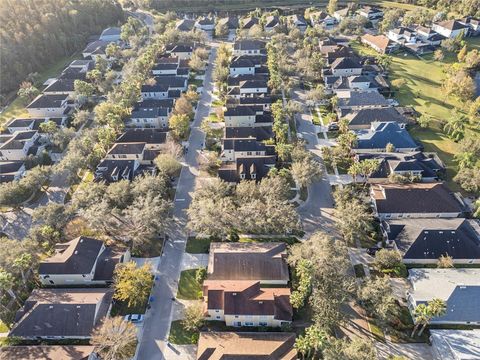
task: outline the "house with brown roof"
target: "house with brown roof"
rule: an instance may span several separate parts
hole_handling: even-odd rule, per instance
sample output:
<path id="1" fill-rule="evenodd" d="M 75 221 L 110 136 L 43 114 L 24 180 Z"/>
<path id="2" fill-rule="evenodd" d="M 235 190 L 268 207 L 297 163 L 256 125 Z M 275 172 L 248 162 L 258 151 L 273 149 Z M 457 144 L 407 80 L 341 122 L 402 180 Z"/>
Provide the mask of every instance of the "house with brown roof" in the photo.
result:
<path id="1" fill-rule="evenodd" d="M 289 275 L 288 266 L 286 261 L 287 253 L 285 243 L 274 242 L 258 243 L 229 243 L 211 242 L 210 249 L 208 267 L 207 272 L 209 280 L 253 280 L 258 281 L 262 284 L 277 284 L 286 285 L 289 280 Z"/>
<path id="2" fill-rule="evenodd" d="M 361 37 L 361 41 L 362 43 L 371 47 L 376 51 L 382 54 L 387 54 L 395 50 L 396 46 L 392 43 L 390 39 L 384 35 L 376 35 L 366 34 Z"/>
<path id="3" fill-rule="evenodd" d="M 447 20 L 442 22 L 433 23 L 432 29 L 441 35 L 447 38 L 454 38 L 460 35 L 465 35 L 469 29 L 467 25 L 457 20 Z"/>
<path id="4" fill-rule="evenodd" d="M 112 283 L 115 266 L 119 263 L 130 261 L 130 253 L 128 249 L 123 249 L 106 247 L 103 241 L 82 236 L 68 242 L 56 244 L 54 255 L 44 260 L 40 263 L 38 272 L 40 281 L 43 285 L 57 286 L 74 285 L 92 286 L 95 285 L 104 285 Z"/>
<path id="5" fill-rule="evenodd" d="M 382 220 L 404 218 L 450 218 L 463 217 L 465 206 L 462 199 L 458 195 L 453 193 L 444 183 L 412 183 L 410 184 L 378 184 L 372 185 L 370 194 L 374 210 L 377 216 Z"/>
<path id="6" fill-rule="evenodd" d="M 259 326 L 278 327 L 292 322 L 293 311 L 290 302 L 290 297 L 291 293 L 289 288 L 261 288 L 259 281 L 241 280 L 236 281 L 226 280 L 206 280 L 203 284 L 203 293 L 206 310 L 206 320 L 213 321 L 224 321 L 227 326 Z"/>
<path id="7" fill-rule="evenodd" d="M 1 348 L 0 353 L 0 360 L 95 360 L 99 359 L 94 352 L 94 346 L 86 345 L 75 345 L 61 346 L 55 345 L 53 346 L 40 345 L 36 346 L 10 346 Z"/>
<path id="8" fill-rule="evenodd" d="M 245 359 L 255 359 L 296 360 L 298 357 L 296 349 L 294 348 L 295 338 L 295 334 L 291 333 L 277 332 L 270 333 L 266 332 L 257 333 L 249 332 L 235 333 L 237 332 L 201 332 L 198 344 L 197 355 L 197 360 Z"/>
<path id="9" fill-rule="evenodd" d="M 93 330 L 110 312 L 113 290 L 108 288 L 76 289 L 57 288 L 59 289 L 35 289 L 26 301 L 23 307 L 16 313 L 14 325 L 9 333 L 9 337 L 18 337 L 24 339 L 89 339 Z"/>

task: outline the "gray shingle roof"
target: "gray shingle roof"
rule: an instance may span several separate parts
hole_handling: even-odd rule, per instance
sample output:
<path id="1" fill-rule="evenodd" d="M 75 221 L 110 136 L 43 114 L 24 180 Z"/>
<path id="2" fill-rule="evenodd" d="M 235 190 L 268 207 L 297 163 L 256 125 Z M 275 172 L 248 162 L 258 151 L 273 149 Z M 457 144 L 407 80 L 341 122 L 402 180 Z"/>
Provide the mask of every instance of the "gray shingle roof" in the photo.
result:
<path id="1" fill-rule="evenodd" d="M 371 129 L 366 131 L 362 130 L 357 131 L 358 139 L 355 149 L 366 150 L 384 149 L 389 143 L 394 145 L 396 149 L 418 149 L 419 146 L 405 129 L 400 127 L 397 122 L 373 122 Z"/>

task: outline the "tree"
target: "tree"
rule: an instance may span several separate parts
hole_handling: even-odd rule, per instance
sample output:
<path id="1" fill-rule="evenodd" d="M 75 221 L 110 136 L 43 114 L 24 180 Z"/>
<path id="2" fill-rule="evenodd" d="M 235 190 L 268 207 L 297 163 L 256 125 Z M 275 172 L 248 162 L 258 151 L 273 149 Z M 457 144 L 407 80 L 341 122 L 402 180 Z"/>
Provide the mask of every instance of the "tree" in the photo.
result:
<path id="1" fill-rule="evenodd" d="M 457 174 L 454 178 L 454 181 L 458 182 L 463 189 L 468 192 L 476 193 L 480 191 L 480 166 L 478 165 L 472 168 L 460 168 Z"/>
<path id="2" fill-rule="evenodd" d="M 178 139 L 186 139 L 186 138 L 188 134 L 190 124 L 190 120 L 188 116 L 184 114 L 180 115 L 175 114 L 170 117 L 169 122 L 169 126 L 174 136 Z"/>
<path id="3" fill-rule="evenodd" d="M 95 352 L 99 354 L 103 360 L 127 360 L 132 358 L 135 354 L 137 342 L 137 328 L 133 323 L 126 321 L 123 318 L 118 316 L 118 317 L 105 318 L 102 324 L 93 332 L 91 342 L 96 348 Z"/>
<path id="4" fill-rule="evenodd" d="M 229 29 L 226 23 L 224 22 L 220 21 L 216 23 L 215 30 L 215 36 L 218 38 L 222 38 L 227 36 L 229 32 Z"/>
<path id="5" fill-rule="evenodd" d="M 327 8 L 327 12 L 331 15 L 333 16 L 333 13 L 337 10 L 338 0 L 329 0 L 329 2 Z"/>
<path id="6" fill-rule="evenodd" d="M 406 85 L 406 80 L 403 78 L 399 78 L 391 81 L 392 86 L 398 90 L 399 90 Z"/>
<path id="7" fill-rule="evenodd" d="M 463 62 L 464 61 L 468 51 L 467 46 L 468 45 L 464 45 L 457 55 L 457 58 L 459 62 Z"/>
<path id="8" fill-rule="evenodd" d="M 368 360 L 375 359 L 377 356 L 375 347 L 373 343 L 369 340 L 365 340 L 359 337 L 354 337 L 351 341 L 344 339 L 333 339 L 330 341 L 323 354 L 323 358 L 326 360 Z"/>
<path id="9" fill-rule="evenodd" d="M 366 307 L 371 314 L 376 314 L 381 320 L 386 321 L 392 316 L 396 308 L 396 303 L 393 295 L 389 277 L 376 277 L 368 280 L 362 285 L 358 292 L 358 297 Z"/>
<path id="10" fill-rule="evenodd" d="M 302 354 L 303 359 L 313 359 L 320 355 L 325 347 L 328 345 L 328 341 L 329 337 L 328 333 L 317 325 L 313 325 L 305 329 L 305 335 L 301 335 L 296 338 L 294 347 L 298 352 Z"/>
<path id="11" fill-rule="evenodd" d="M 396 250 L 380 249 L 375 255 L 374 266 L 381 270 L 386 270 L 393 269 L 398 266 L 402 263 L 402 256 L 400 252 Z"/>
<path id="12" fill-rule="evenodd" d="M 51 135 L 57 131 L 57 124 L 53 121 L 49 120 L 49 121 L 44 122 L 39 125 L 39 128 L 41 132 L 46 133 Z"/>
<path id="13" fill-rule="evenodd" d="M 148 262 L 141 267 L 139 267 L 133 262 L 129 262 L 127 263 L 121 263 L 116 266 L 114 279 L 115 281 L 115 289 L 114 298 L 121 301 L 126 302 L 129 307 L 133 307 L 146 302 L 150 293 L 153 282 L 150 265 Z"/>
<path id="14" fill-rule="evenodd" d="M 310 296 L 312 289 L 312 283 L 313 265 L 309 260 L 305 259 L 300 259 L 297 264 L 295 271 L 296 286 L 295 290 L 291 294 L 290 300 L 292 307 L 298 309 L 304 306 L 306 300 Z"/>
<path id="15" fill-rule="evenodd" d="M 453 268 L 454 266 L 453 258 L 447 254 L 448 255 L 441 255 L 438 260 L 437 265 L 438 268 Z"/>
<path id="16" fill-rule="evenodd" d="M 321 171 L 320 165 L 312 156 L 304 159 L 301 161 L 292 163 L 291 171 L 292 175 L 298 184 L 302 187 L 306 187 L 310 185 L 314 180 L 319 178 L 322 174 L 322 169 Z"/>
<path id="17" fill-rule="evenodd" d="M 440 48 L 436 50 L 435 49 L 433 56 L 434 60 L 440 62 L 444 60 L 445 56 L 445 55 L 442 49 Z"/>
<path id="18" fill-rule="evenodd" d="M 9 272 L 5 271 L 4 269 L 0 269 L 0 291 L 3 292 L 7 292 L 15 301 L 20 307 L 22 305 L 21 304 L 17 295 L 13 290 L 13 288 L 15 284 L 15 279 L 13 275 Z"/>
<path id="19" fill-rule="evenodd" d="M 76 96 L 78 96 L 91 97 L 95 92 L 95 86 L 90 83 L 80 80 L 76 79 L 74 82 L 74 91 Z"/>
<path id="20" fill-rule="evenodd" d="M 457 111 L 454 111 L 449 119 L 448 119 L 443 128 L 446 133 L 452 138 L 458 141 L 459 139 L 463 137 L 464 132 L 467 121 L 466 116 L 461 113 Z"/>
<path id="21" fill-rule="evenodd" d="M 283 143 L 277 143 L 275 146 L 275 151 L 277 154 L 278 158 L 282 161 L 288 161 L 289 158 L 292 151 L 293 146 L 291 144 Z"/>
<path id="22" fill-rule="evenodd" d="M 432 120 L 432 118 L 427 114 L 422 114 L 421 116 L 417 118 L 417 124 L 422 128 L 428 128 Z"/>
<path id="23" fill-rule="evenodd" d="M 395 146 L 391 143 L 387 143 L 386 148 L 385 146 L 385 151 L 388 152 L 394 152 L 396 151 Z"/>
<path id="24" fill-rule="evenodd" d="M 192 70 L 196 72 L 200 72 L 201 71 L 205 68 L 205 63 L 197 54 L 193 53 L 189 61 L 189 65 Z"/>
<path id="25" fill-rule="evenodd" d="M 157 157 L 154 161 L 155 164 L 160 171 L 165 173 L 166 174 L 170 177 L 178 176 L 182 167 L 182 164 L 174 157 L 170 154 L 161 154 L 157 156 Z"/>
<path id="26" fill-rule="evenodd" d="M 415 325 L 411 335 L 412 339 L 417 330 L 421 325 L 421 329 L 418 334 L 420 337 L 426 327 L 430 322 L 432 318 L 441 316 L 446 313 L 446 304 L 444 300 L 434 298 L 426 304 L 422 303 L 418 305 L 414 308 L 413 315 L 415 321 Z"/>
<path id="27" fill-rule="evenodd" d="M 182 321 L 183 327 L 188 331 L 194 331 L 199 329 L 203 324 L 205 320 L 203 304 L 199 303 L 195 303 L 185 308 L 184 318 Z"/>
<path id="28" fill-rule="evenodd" d="M 18 91 L 17 94 L 24 102 L 29 102 L 31 101 L 40 93 L 38 89 L 29 82 L 22 82 Z"/>

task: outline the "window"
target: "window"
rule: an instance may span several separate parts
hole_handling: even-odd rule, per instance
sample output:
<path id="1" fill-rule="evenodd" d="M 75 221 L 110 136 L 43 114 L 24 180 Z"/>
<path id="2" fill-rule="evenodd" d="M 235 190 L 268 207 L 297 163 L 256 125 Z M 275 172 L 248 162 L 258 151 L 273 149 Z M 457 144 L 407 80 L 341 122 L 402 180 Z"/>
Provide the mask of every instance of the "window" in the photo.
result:
<path id="1" fill-rule="evenodd" d="M 216 316 L 216 319 L 220 319 L 221 317 L 220 316 Z"/>
<path id="2" fill-rule="evenodd" d="M 254 326 L 253 322 L 245 322 L 245 326 Z"/>
<path id="3" fill-rule="evenodd" d="M 266 326 L 269 324 L 266 322 L 259 322 L 259 326 Z"/>
<path id="4" fill-rule="evenodd" d="M 238 318 L 237 314 L 236 316 L 235 314 L 235 318 Z"/>

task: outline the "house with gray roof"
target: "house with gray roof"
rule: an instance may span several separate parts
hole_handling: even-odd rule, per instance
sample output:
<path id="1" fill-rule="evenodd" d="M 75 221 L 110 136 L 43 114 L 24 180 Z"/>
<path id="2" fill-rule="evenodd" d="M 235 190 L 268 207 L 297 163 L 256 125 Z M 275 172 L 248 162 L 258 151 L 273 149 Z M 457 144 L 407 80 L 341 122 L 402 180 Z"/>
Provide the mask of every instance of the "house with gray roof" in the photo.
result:
<path id="1" fill-rule="evenodd" d="M 9 333 L 8 337 L 13 337 L 36 340 L 41 339 L 89 339 L 93 331 L 109 313 L 114 289 L 104 288 L 77 289 L 57 288 L 55 289 L 34 289 L 22 308 L 16 313 L 14 324 Z"/>
<path id="2" fill-rule="evenodd" d="M 395 108 L 391 107 L 383 107 L 381 108 L 365 108 L 345 114 L 344 118 L 348 120 L 348 126 L 350 130 L 370 129 L 373 122 L 395 122 L 399 124 L 402 129 L 408 122 L 407 118 L 400 114 Z"/>
<path id="3" fill-rule="evenodd" d="M 244 39 L 235 41 L 233 49 L 233 56 L 250 55 L 258 55 L 265 54 L 266 48 L 266 44 L 264 41 L 252 39 Z"/>
<path id="4" fill-rule="evenodd" d="M 430 329 L 430 341 L 433 355 L 436 360 L 477 360 L 480 353 L 480 329 L 464 330 L 450 330 Z"/>
<path id="5" fill-rule="evenodd" d="M 104 29 L 101 34 L 99 38 L 99 40 L 103 41 L 112 42 L 117 42 L 121 40 L 121 29 L 118 27 L 109 27 L 105 29 Z"/>
<path id="6" fill-rule="evenodd" d="M 454 264 L 463 265 L 480 263 L 480 227 L 475 220 L 460 218 L 453 218 L 449 219 L 439 218 L 437 219 L 395 219 L 383 221 L 381 226 L 383 235 L 388 245 L 392 246 L 401 252 L 404 264 L 436 264 L 440 256 L 450 256 L 453 260 Z"/>
<path id="7" fill-rule="evenodd" d="M 436 325 L 480 325 L 480 269 L 474 268 L 455 268 L 439 269 L 425 268 L 423 269 L 410 269 L 408 279 L 411 285 L 411 288 L 408 293 L 408 306 L 412 314 L 416 306 L 420 304 L 424 304 L 434 299 L 440 299 L 446 301 L 446 314 L 432 319 L 429 324 Z"/>
<path id="8" fill-rule="evenodd" d="M 410 152 L 419 150 L 420 147 L 405 129 L 399 126 L 399 124 L 395 122 L 372 122 L 370 130 L 359 130 L 355 131 L 357 135 L 357 143 L 355 147 L 355 151 L 362 152 L 384 152 L 388 144 L 392 144 L 397 152 Z"/>
<path id="9" fill-rule="evenodd" d="M 177 21 L 175 26 L 176 30 L 184 32 L 188 32 L 193 30 L 195 26 L 195 22 L 197 21 L 190 19 L 182 19 Z"/>
<path id="10" fill-rule="evenodd" d="M 164 129 L 168 129 L 169 123 L 169 119 L 171 114 L 170 109 L 163 107 L 140 107 L 134 110 L 133 110 L 130 116 L 125 123 L 126 127 L 133 128 L 145 128 Z"/>
<path id="11" fill-rule="evenodd" d="M 24 176 L 26 172 L 25 163 L 22 161 L 6 161 L 4 162 L 0 162 L 0 183 L 4 183 L 9 182 L 20 179 Z"/>
<path id="12" fill-rule="evenodd" d="M 25 107 L 32 118 L 61 117 L 65 116 L 69 114 L 72 108 L 68 102 L 69 96 L 68 94 L 40 94 L 29 104 Z"/>
<path id="13" fill-rule="evenodd" d="M 21 161 L 25 159 L 28 155 L 36 155 L 45 147 L 40 141 L 40 135 L 38 131 L 34 130 L 27 131 L 19 131 L 15 132 L 12 136 L 3 143 L 0 144 L 0 161 Z"/>
<path id="14" fill-rule="evenodd" d="M 107 247 L 102 240 L 82 236 L 65 243 L 59 243 L 55 245 L 54 254 L 40 262 L 38 273 L 40 281 L 43 285 L 50 286 L 63 286 L 80 285 L 84 286 L 105 285 L 112 283 L 115 266 L 120 263 L 127 262 L 130 260 L 130 253 L 128 249 L 124 249 Z"/>
<path id="15" fill-rule="evenodd" d="M 237 183 L 243 180 L 250 180 L 259 181 L 263 178 L 268 175 L 269 171 L 276 165 L 276 155 L 267 155 L 265 156 L 258 156 L 236 157 L 234 162 L 224 162 L 218 171 L 219 178 L 228 183 Z"/>
<path id="16" fill-rule="evenodd" d="M 341 118 L 342 116 L 351 112 L 369 108 L 381 108 L 390 107 L 390 105 L 383 95 L 381 95 L 377 90 L 363 91 L 351 90 L 349 91 L 345 91 L 338 93 L 337 112 Z"/>

